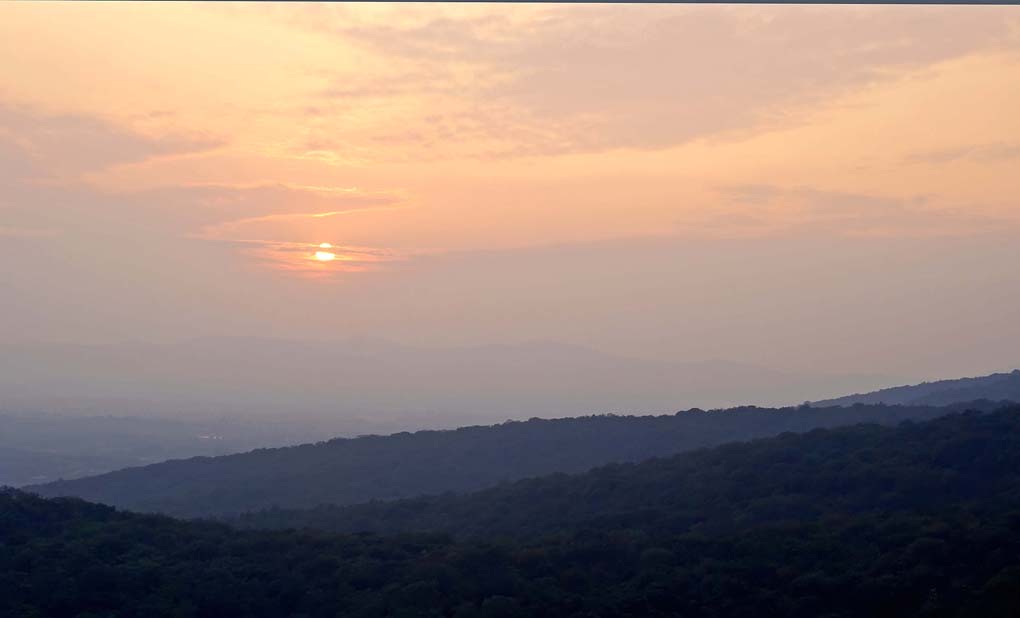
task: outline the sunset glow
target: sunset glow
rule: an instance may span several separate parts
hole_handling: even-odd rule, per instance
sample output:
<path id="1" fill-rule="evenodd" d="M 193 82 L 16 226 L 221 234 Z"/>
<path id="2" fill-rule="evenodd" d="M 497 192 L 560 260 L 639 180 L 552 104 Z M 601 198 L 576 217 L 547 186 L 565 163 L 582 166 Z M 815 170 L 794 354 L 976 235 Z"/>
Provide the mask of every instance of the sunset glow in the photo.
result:
<path id="1" fill-rule="evenodd" d="M 771 358 L 788 347 L 807 356 L 833 347 L 855 366 L 877 346 L 893 345 L 918 357 L 931 335 L 909 319 L 915 298 L 938 296 L 942 330 L 951 332 L 985 294 L 993 308 L 1020 302 L 1020 286 L 1005 269 L 1020 231 L 1020 10 L 1016 7 L 695 5 L 26 3 L 0 5 L 0 235 L 9 272 L 0 283 L 16 300 L 3 321 L 14 336 L 75 337 L 85 320 L 136 325 L 139 332 L 191 333 L 195 323 L 222 323 L 247 333 L 276 328 L 301 336 L 361 332 L 411 339 L 454 331 L 466 341 L 551 338 L 618 351 Z M 877 319 L 875 305 L 864 306 L 841 325 L 824 325 L 827 303 L 865 302 L 869 288 L 903 291 L 899 327 Z M 925 270 L 941 259 L 962 273 L 981 267 L 984 276 L 966 285 L 939 287 Z M 35 309 L 56 288 L 76 297 L 80 312 L 41 314 Z M 991 309 L 979 319 L 1006 349 L 1008 321 Z M 165 311 L 174 286 L 197 304 L 186 311 Z M 794 284 L 806 279 L 834 289 L 803 294 Z M 759 307 L 766 283 L 785 300 Z M 329 302 L 342 303 L 344 314 L 308 309 Z"/>

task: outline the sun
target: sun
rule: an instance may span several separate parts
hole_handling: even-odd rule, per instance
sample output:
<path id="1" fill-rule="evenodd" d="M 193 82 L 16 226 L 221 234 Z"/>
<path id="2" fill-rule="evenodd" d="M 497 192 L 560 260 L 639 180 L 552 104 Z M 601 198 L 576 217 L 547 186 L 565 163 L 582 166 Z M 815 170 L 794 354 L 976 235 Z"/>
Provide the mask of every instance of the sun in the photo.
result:
<path id="1" fill-rule="evenodd" d="M 332 243 L 325 242 L 318 245 L 321 250 L 314 253 L 314 258 L 321 262 L 328 262 L 336 259 L 336 253 L 327 250 L 333 247 Z"/>

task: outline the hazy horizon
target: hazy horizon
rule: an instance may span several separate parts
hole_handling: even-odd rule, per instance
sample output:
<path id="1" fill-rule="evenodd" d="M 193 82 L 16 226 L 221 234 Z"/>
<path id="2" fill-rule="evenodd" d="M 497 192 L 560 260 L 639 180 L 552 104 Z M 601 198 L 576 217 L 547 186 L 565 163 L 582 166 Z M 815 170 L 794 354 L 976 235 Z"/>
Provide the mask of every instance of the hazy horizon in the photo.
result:
<path id="1" fill-rule="evenodd" d="M 379 339 L 360 338 L 344 341 L 298 341 L 251 337 L 209 337 L 164 344 L 0 344 L 0 387 L 5 394 L 0 413 L 122 416 L 292 423 L 307 436 L 353 435 L 492 423 L 536 417 L 552 418 L 599 414 L 667 414 L 695 407 L 710 409 L 742 405 L 787 406 L 907 384 L 971 376 L 955 375 L 912 377 L 872 374 L 836 374 L 824 371 L 786 371 L 764 366 L 711 359 L 689 362 L 638 358 L 606 354 L 585 347 L 546 342 L 468 346 L 407 346 Z"/>
<path id="2" fill-rule="evenodd" d="M 211 414 L 290 417 L 296 420 L 326 419 L 332 415 L 375 422 L 398 421 L 451 426 L 459 422 L 497 422 L 508 418 L 551 417 L 606 413 L 656 414 L 694 407 L 712 408 L 746 404 L 784 405 L 878 388 L 903 383 L 898 377 L 784 371 L 757 365 L 712 359 L 674 362 L 606 354 L 586 347 L 547 342 L 467 346 L 407 346 L 380 339 L 360 338 L 344 341 L 301 341 L 251 337 L 209 337 L 166 343 L 0 345 L 0 383 L 8 405 L 32 406 L 67 411 L 138 410 L 143 416 L 174 411 L 184 416 Z"/>

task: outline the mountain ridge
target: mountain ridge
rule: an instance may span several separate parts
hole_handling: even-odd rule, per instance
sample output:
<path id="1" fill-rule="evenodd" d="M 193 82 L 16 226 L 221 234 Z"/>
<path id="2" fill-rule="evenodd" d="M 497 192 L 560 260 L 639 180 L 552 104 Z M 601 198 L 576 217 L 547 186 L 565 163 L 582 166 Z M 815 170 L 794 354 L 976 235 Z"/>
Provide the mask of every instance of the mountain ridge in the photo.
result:
<path id="1" fill-rule="evenodd" d="M 982 399 L 997 401 L 1003 400 L 1020 401 L 1020 369 L 1015 369 L 1009 372 L 995 373 L 983 376 L 930 381 L 912 385 L 899 386 L 813 402 L 810 404 L 817 407 L 834 406 L 845 406 L 857 404 L 945 405 L 964 401 Z"/>
<path id="2" fill-rule="evenodd" d="M 547 420 L 539 419 L 457 429 L 338 439 L 306 445 L 273 449 L 262 449 L 219 457 L 176 460 L 84 478 L 27 487 L 43 496 L 75 496 L 128 509 L 182 516 L 216 516 L 268 508 L 305 508 L 325 504 L 350 504 L 377 499 L 394 499 L 453 491 L 473 491 L 505 481 L 560 472 L 581 472 L 606 463 L 633 461 L 731 442 L 818 428 L 869 422 L 893 424 L 906 419 L 925 420 L 968 407 L 991 409 L 995 404 L 986 402 L 949 407 L 859 406 L 851 408 L 814 408 L 805 406 L 775 409 L 747 407 L 707 412 L 696 410 L 661 416 L 594 416 Z"/>
<path id="3" fill-rule="evenodd" d="M 738 532 L 744 520 L 775 523 L 816 521 L 828 510 L 853 517 L 869 511 L 937 508 L 944 500 L 976 507 L 1005 500 L 1020 510 L 1020 445 L 1020 405 L 1007 404 L 991 411 L 965 410 L 918 423 L 908 419 L 896 426 L 870 423 L 792 433 L 703 448 L 639 462 L 612 463 L 578 474 L 558 474 L 526 479 L 477 491 L 341 506 L 325 505 L 306 510 L 274 510 L 243 514 L 231 522 L 245 528 L 306 528 L 338 533 L 444 533 L 462 538 L 505 537 L 517 539 L 536 537 L 578 528 L 607 530 L 631 526 L 658 533 L 664 531 L 718 535 Z M 896 475 L 914 474 L 909 485 L 896 480 Z M 804 495 L 812 495 L 812 502 L 800 502 Z M 980 436 L 966 435 L 974 429 Z"/>

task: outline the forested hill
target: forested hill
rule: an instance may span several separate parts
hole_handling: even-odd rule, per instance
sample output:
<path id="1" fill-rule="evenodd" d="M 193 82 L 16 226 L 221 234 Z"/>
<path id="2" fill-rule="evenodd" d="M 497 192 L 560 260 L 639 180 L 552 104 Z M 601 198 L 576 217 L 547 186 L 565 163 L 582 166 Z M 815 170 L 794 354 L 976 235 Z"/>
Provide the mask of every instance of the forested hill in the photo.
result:
<path id="1" fill-rule="evenodd" d="M 815 407 L 828 406 L 849 406 L 859 403 L 867 404 L 906 405 L 947 405 L 977 400 L 1002 401 L 1006 400 L 1020 402 L 1020 369 L 1007 373 L 998 373 L 980 377 L 944 380 L 891 388 L 863 394 L 858 394 L 812 403 Z"/>
<path id="2" fill-rule="evenodd" d="M 738 408 L 721 411 L 688 411 L 666 416 L 601 416 L 505 423 L 500 425 L 344 439 L 289 448 L 261 449 L 238 455 L 193 458 L 122 470 L 94 477 L 54 483 L 28 488 L 44 496 L 73 496 L 138 511 L 157 512 L 180 516 L 213 516 L 271 508 L 303 508 L 326 504 L 348 504 L 484 488 L 502 482 L 560 472 L 581 472 L 609 462 L 637 461 L 719 444 L 817 428 L 865 422 L 896 423 L 905 419 L 928 419 L 948 412 L 946 408 L 860 406 L 851 408 Z"/>
<path id="3" fill-rule="evenodd" d="M 748 524 L 810 522 L 828 516 L 854 516 L 871 512 L 936 510 L 950 504 L 980 508 L 995 503 L 1020 509 L 1020 406 L 1001 413 L 952 415 L 921 424 L 907 423 L 895 428 L 867 425 L 791 434 L 744 443 L 731 444 L 633 464 L 612 464 L 578 475 L 558 475 L 524 480 L 469 494 L 433 496 L 344 507 L 326 506 L 300 511 L 273 510 L 243 515 L 237 522 L 243 527 L 304 527 L 345 532 L 439 532 L 474 537 L 505 536 L 525 538 L 580 528 L 612 530 L 632 527 L 657 532 L 714 534 L 738 531 Z"/>
<path id="4" fill-rule="evenodd" d="M 510 520 L 538 516 L 548 525 L 551 509 L 581 503 L 544 529 L 557 532 L 519 538 L 454 540 L 434 535 L 337 535 L 308 531 L 237 531 L 222 525 L 116 512 L 111 508 L 68 499 L 46 500 L 16 491 L 0 494 L 0 616 L 64 618 L 106 616 L 224 618 L 299 617 L 600 618 L 606 617 L 783 618 L 1015 617 L 1020 597 L 1020 408 L 995 413 L 955 415 L 924 423 L 895 427 L 849 427 L 732 445 L 662 461 L 605 468 L 591 475 L 517 484 L 510 493 L 488 492 L 488 519 L 498 529 Z M 494 517 L 495 509 L 522 515 Z"/>

